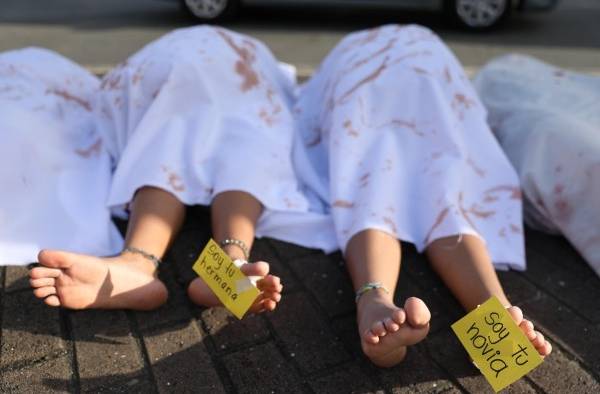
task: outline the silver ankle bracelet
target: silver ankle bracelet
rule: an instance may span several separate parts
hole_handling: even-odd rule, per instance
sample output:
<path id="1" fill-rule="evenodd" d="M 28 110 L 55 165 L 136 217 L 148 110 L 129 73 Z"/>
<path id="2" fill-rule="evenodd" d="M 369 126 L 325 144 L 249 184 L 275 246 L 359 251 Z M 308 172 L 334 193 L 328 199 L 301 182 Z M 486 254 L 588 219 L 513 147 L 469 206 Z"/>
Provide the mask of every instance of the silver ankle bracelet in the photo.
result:
<path id="1" fill-rule="evenodd" d="M 220 245 L 222 248 L 228 245 L 232 245 L 236 246 L 242 250 L 244 257 L 246 261 L 249 259 L 249 249 L 244 242 L 238 239 L 230 238 L 228 238 L 221 241 Z"/>
<path id="2" fill-rule="evenodd" d="M 145 258 L 149 260 L 154 264 L 155 268 L 159 268 L 157 267 L 163 262 L 158 257 L 141 249 L 134 247 L 126 247 L 122 250 L 121 255 L 125 252 L 133 253 L 134 254 L 138 254 Z"/>

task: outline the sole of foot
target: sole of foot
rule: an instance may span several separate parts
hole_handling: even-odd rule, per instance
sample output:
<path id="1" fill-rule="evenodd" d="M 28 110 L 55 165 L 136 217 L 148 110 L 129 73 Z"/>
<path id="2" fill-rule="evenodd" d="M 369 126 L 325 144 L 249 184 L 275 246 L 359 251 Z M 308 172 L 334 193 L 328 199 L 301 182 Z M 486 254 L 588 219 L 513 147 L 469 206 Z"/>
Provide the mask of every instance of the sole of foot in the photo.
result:
<path id="1" fill-rule="evenodd" d="M 363 294 L 358 304 L 358 325 L 361 338 L 361 346 L 364 353 L 375 365 L 382 367 L 392 367 L 401 362 L 406 357 L 407 347 L 422 341 L 428 334 L 431 315 L 429 310 L 423 301 L 415 297 L 411 297 L 406 300 L 403 308 L 397 307 L 389 296 L 371 292 Z"/>
<path id="2" fill-rule="evenodd" d="M 140 256 L 128 254 L 107 258 L 103 258 L 60 251 L 44 250 L 37 255 L 40 266 L 30 269 L 30 282 L 35 296 L 44 300 L 47 305 L 72 309 L 121 309 L 150 310 L 158 307 L 166 302 L 168 295 L 165 285 L 154 276 L 155 269 L 154 265 Z"/>

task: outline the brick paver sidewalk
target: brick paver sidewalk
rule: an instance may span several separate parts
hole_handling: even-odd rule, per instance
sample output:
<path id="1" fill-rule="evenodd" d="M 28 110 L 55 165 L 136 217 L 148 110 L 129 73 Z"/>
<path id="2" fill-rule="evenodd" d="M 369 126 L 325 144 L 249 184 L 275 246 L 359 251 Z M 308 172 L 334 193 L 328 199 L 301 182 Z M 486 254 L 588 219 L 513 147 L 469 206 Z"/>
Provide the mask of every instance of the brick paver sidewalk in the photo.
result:
<path id="1" fill-rule="evenodd" d="M 221 308 L 203 309 L 190 304 L 185 297 L 185 285 L 193 276 L 191 265 L 208 238 L 208 215 L 204 209 L 190 209 L 184 230 L 177 240 L 160 273 L 171 292 L 168 304 L 154 312 L 141 313 L 128 311 L 71 311 L 47 308 L 33 297 L 28 288 L 27 268 L 0 268 L 0 283 L 4 283 L 0 301 L 1 317 L 0 392 L 206 392 L 292 393 L 299 392 L 337 393 L 492 392 L 484 379 L 472 365 L 448 326 L 463 314 L 457 303 L 413 247 L 405 245 L 398 300 L 414 295 L 423 298 L 432 310 L 432 329 L 428 339 L 410 350 L 406 361 L 396 368 L 385 370 L 374 368 L 361 355 L 355 325 L 353 293 L 339 253 L 330 255 L 269 239 L 256 241 L 252 259 L 263 259 L 272 263 L 272 271 L 281 277 L 285 286 L 283 299 L 277 311 L 238 321 Z M 501 279 L 514 303 L 519 304 L 554 345 L 554 352 L 537 370 L 510 387 L 509 391 L 523 393 L 600 393 L 600 281 L 564 239 L 529 231 L 526 235 L 529 270 L 524 273 L 500 273 Z"/>

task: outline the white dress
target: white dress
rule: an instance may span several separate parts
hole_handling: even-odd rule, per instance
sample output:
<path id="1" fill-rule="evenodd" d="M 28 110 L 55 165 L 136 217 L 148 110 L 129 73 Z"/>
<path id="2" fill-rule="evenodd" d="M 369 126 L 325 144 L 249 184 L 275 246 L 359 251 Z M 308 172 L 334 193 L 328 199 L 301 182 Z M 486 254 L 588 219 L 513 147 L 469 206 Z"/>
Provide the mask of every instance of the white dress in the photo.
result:
<path id="1" fill-rule="evenodd" d="M 106 76 L 92 103 L 96 126 L 113 161 L 114 174 L 106 205 L 116 209 L 128 203 L 137 189 L 147 184 L 168 190 L 186 204 L 208 204 L 216 194 L 228 190 L 244 190 L 256 196 L 266 208 L 257 226 L 257 236 L 268 236 L 328 251 L 344 247 L 354 234 L 368 228 L 383 230 L 422 249 L 438 237 L 459 234 L 477 234 L 487 242 L 491 257 L 497 266 L 524 269 L 524 252 L 521 219 L 521 197 L 516 174 L 485 123 L 486 113 L 456 59 L 432 32 L 422 27 L 392 25 L 348 35 L 329 55 L 310 81 L 299 87 L 292 76 L 259 41 L 218 27 L 199 27 L 177 30 L 150 44 Z"/>

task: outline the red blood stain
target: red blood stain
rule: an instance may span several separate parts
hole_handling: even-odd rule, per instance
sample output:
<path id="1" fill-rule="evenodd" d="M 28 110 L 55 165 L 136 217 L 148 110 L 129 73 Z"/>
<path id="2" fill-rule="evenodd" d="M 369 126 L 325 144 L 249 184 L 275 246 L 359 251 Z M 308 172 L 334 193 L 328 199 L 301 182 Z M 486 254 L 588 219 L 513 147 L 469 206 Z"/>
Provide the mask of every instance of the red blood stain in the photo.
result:
<path id="1" fill-rule="evenodd" d="M 223 39 L 236 53 L 239 57 L 235 64 L 235 70 L 237 74 L 241 76 L 243 80 L 241 90 L 245 92 L 259 85 L 259 78 L 257 73 L 253 68 L 253 64 L 255 60 L 255 57 L 248 48 L 237 45 L 231 36 L 223 30 L 219 29 L 217 32 Z M 247 40 L 243 43 L 247 45 Z"/>
<path id="2" fill-rule="evenodd" d="M 407 129 L 409 130 L 418 136 L 422 137 L 425 135 L 422 131 L 418 130 L 415 121 L 409 121 L 398 119 L 392 119 L 392 120 L 375 128 L 380 129 L 390 127 L 395 127 Z"/>
<path id="3" fill-rule="evenodd" d="M 493 188 L 489 189 L 484 192 L 486 195 L 489 194 L 494 194 L 498 192 L 505 191 L 511 193 L 510 198 L 513 199 L 517 200 L 521 200 L 522 196 L 521 190 L 518 186 L 506 185 L 500 185 Z"/>
<path id="4" fill-rule="evenodd" d="M 298 208 L 299 206 L 299 205 L 288 198 L 284 198 L 284 202 L 287 207 L 291 209 L 294 208 Z"/>
<path id="5" fill-rule="evenodd" d="M 522 233 L 522 229 L 521 227 L 514 224 L 510 224 L 510 228 L 513 233 L 520 234 Z"/>
<path id="6" fill-rule="evenodd" d="M 397 234 L 397 227 L 394 220 L 388 217 L 382 217 L 384 222 L 385 223 L 390 226 L 391 229 L 394 234 Z"/>
<path id="7" fill-rule="evenodd" d="M 422 68 L 418 67 L 412 67 L 412 68 L 417 74 L 426 75 L 430 75 L 429 71 L 426 70 Z"/>
<path id="8" fill-rule="evenodd" d="M 485 177 L 486 173 L 485 171 L 476 165 L 474 161 L 470 158 L 467 159 L 467 163 L 475 172 L 475 173 L 481 177 Z"/>
<path id="9" fill-rule="evenodd" d="M 555 219 L 559 222 L 563 223 L 568 221 L 572 213 L 572 208 L 566 200 L 562 199 L 557 199 L 554 204 L 554 207 L 556 211 L 556 217 Z"/>
<path id="10" fill-rule="evenodd" d="M 560 184 L 557 184 L 554 188 L 553 192 L 554 192 L 555 195 L 563 194 L 562 193 L 564 190 L 564 185 Z"/>
<path id="11" fill-rule="evenodd" d="M 135 85 L 139 83 L 143 78 L 142 68 L 140 67 L 138 67 L 138 68 L 132 77 L 132 84 Z"/>
<path id="12" fill-rule="evenodd" d="M 353 128 L 351 120 L 346 120 L 343 124 L 344 130 L 345 128 L 349 136 L 356 137 L 360 136 L 357 130 Z"/>
<path id="13" fill-rule="evenodd" d="M 435 229 L 439 227 L 441 225 L 448 214 L 450 210 L 450 206 L 449 206 L 440 211 L 440 212 L 436 218 L 435 222 L 434 223 L 428 232 L 425 238 L 424 243 L 427 244 L 429 243 L 432 235 Z"/>
<path id="14" fill-rule="evenodd" d="M 91 111 L 91 106 L 89 102 L 85 100 L 75 96 L 68 92 L 64 90 L 54 89 L 50 89 L 46 91 L 46 94 L 53 94 L 62 98 L 67 101 L 73 102 L 79 105 L 88 111 Z"/>
<path id="15" fill-rule="evenodd" d="M 181 177 L 177 174 L 169 169 L 168 167 L 163 165 L 162 168 L 163 172 L 167 175 L 167 179 L 169 184 L 173 189 L 174 190 L 180 192 L 185 190 L 185 186 L 183 185 Z"/>
<path id="16" fill-rule="evenodd" d="M 343 103 L 355 92 L 361 87 L 372 82 L 377 79 L 388 66 L 389 57 L 387 55 L 386 57 L 379 67 L 359 81 L 353 86 L 349 89 L 338 99 L 338 103 Z"/>
<path id="17" fill-rule="evenodd" d="M 452 84 L 452 76 L 448 67 L 449 66 L 445 66 L 444 71 L 444 77 L 446 82 L 450 84 L 451 82 Z"/>
<path id="18" fill-rule="evenodd" d="M 490 203 L 494 202 L 498 200 L 498 197 L 496 197 L 488 195 L 488 196 L 485 197 L 483 201 L 486 203 Z"/>
<path id="19" fill-rule="evenodd" d="M 359 187 L 362 188 L 366 187 L 368 185 L 369 181 L 370 173 L 366 173 L 359 178 Z"/>
<path id="20" fill-rule="evenodd" d="M 76 148 L 75 153 L 82 157 L 87 158 L 91 157 L 94 153 L 95 156 L 99 155 L 102 147 L 102 142 L 103 144 L 102 138 L 99 137 L 91 146 L 85 149 L 77 149 Z"/>
<path id="21" fill-rule="evenodd" d="M 369 63 L 377 57 L 385 53 L 394 47 L 394 43 L 398 40 L 395 38 L 391 38 L 386 45 L 373 53 L 370 54 L 364 58 L 353 63 L 351 65 L 345 72 L 350 72 L 365 64 Z"/>
<path id="22" fill-rule="evenodd" d="M 122 77 L 120 73 L 119 68 L 117 68 L 117 69 L 109 74 L 102 80 L 100 88 L 104 90 L 116 90 L 121 88 L 120 82 Z"/>
<path id="23" fill-rule="evenodd" d="M 349 209 L 354 207 L 354 203 L 344 200 L 336 200 L 332 205 L 333 207 Z"/>

